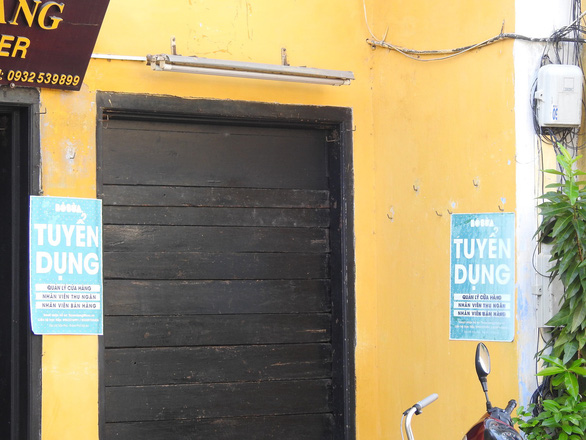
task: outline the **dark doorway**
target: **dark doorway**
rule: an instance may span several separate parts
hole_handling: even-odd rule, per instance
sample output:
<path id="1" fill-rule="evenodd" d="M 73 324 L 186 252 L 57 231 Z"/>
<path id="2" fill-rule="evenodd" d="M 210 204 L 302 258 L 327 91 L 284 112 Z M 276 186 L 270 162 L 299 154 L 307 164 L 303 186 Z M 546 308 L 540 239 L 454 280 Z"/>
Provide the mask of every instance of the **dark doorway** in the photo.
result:
<path id="1" fill-rule="evenodd" d="M 28 201 L 30 192 L 29 153 L 29 122 L 27 109 L 0 107 L 0 204 L 2 211 L 0 230 L 0 284 L 2 291 L 0 298 L 0 308 L 2 315 L 0 319 L 0 438 L 15 440 L 29 438 L 29 417 L 31 332 L 29 323 L 28 272 Z"/>
<path id="2" fill-rule="evenodd" d="M 353 337 L 353 260 L 351 222 L 351 156 L 344 124 L 350 124 L 349 110 L 320 108 L 311 122 L 308 118 L 315 110 L 279 106 L 104 95 L 99 136 L 100 195 L 104 201 L 105 302 L 102 415 L 105 438 L 192 439 L 273 438 L 290 439 L 354 438 Z"/>

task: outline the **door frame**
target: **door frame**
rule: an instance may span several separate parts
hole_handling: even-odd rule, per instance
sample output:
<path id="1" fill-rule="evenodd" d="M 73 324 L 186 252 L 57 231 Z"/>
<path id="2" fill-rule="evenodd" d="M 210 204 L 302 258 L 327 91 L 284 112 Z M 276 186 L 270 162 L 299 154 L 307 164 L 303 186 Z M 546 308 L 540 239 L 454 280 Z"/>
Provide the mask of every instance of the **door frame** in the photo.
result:
<path id="1" fill-rule="evenodd" d="M 11 438 L 15 440 L 20 439 L 41 440 L 42 362 L 42 336 L 33 335 L 30 323 L 29 296 L 29 271 L 28 267 L 29 253 L 28 237 L 29 195 L 42 195 L 40 140 L 40 92 L 36 89 L 17 88 L 13 89 L 2 87 L 0 91 L 0 111 L 11 114 L 13 122 L 12 148 L 19 154 L 12 159 L 13 177 L 16 188 L 14 192 L 11 211 L 14 224 L 18 227 L 20 232 L 13 242 L 13 259 L 18 261 L 13 268 L 13 287 L 15 298 L 18 302 L 12 306 L 14 317 L 13 328 L 14 334 L 12 344 L 12 367 L 18 371 L 12 373 L 12 427 Z"/>
<path id="2" fill-rule="evenodd" d="M 239 101 L 195 99 L 137 94 L 126 94 L 110 92 L 98 92 L 96 97 L 97 109 L 96 138 L 97 142 L 97 179 L 98 197 L 102 196 L 102 127 L 107 125 L 109 118 L 132 120 L 183 121 L 225 123 L 264 127 L 312 128 L 329 130 L 330 135 L 326 140 L 337 156 L 329 165 L 330 180 L 336 183 L 333 187 L 341 204 L 332 207 L 341 220 L 338 228 L 332 227 L 332 257 L 341 259 L 333 263 L 341 269 L 340 273 L 332 274 L 332 286 L 342 292 L 342 299 L 333 303 L 332 345 L 334 349 L 333 369 L 335 382 L 344 385 L 333 389 L 334 414 L 336 431 L 335 438 L 352 440 L 356 438 L 355 415 L 355 264 L 354 241 L 354 203 L 352 109 L 343 107 L 292 105 Z M 99 371 L 100 375 L 100 436 L 104 434 L 104 350 L 103 337 L 100 337 Z"/>

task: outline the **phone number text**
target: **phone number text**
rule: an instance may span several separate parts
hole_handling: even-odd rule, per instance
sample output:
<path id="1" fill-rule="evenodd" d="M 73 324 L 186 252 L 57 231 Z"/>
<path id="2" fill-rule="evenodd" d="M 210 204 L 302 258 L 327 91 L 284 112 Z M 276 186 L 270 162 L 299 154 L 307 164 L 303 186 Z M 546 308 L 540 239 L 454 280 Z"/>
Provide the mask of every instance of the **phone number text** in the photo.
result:
<path id="1" fill-rule="evenodd" d="M 0 81 L 7 80 L 5 81 L 14 82 L 27 83 L 41 85 L 77 86 L 80 81 L 80 75 L 62 74 L 39 72 L 41 73 L 16 70 L 11 70 L 5 71 L 0 68 Z"/>

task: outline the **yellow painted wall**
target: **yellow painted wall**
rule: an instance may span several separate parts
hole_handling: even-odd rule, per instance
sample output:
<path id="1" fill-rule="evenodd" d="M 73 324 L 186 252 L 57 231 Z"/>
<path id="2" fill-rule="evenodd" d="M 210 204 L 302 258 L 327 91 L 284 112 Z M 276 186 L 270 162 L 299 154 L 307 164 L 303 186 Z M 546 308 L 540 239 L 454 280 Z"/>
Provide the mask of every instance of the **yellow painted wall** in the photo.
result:
<path id="1" fill-rule="evenodd" d="M 435 391 L 441 398 L 414 422 L 419 438 L 438 438 L 438 425 L 442 431 L 441 438 L 459 438 L 484 410 L 483 397 L 473 369 L 474 342 L 448 341 L 450 212 L 515 211 L 515 161 L 512 68 L 512 43 L 500 43 L 452 60 L 435 63 L 418 63 L 383 49 L 373 50 L 365 41 L 368 36 L 362 0 L 193 0 L 166 2 L 151 0 L 111 0 L 94 53 L 124 55 L 170 53 L 169 38 L 175 35 L 179 54 L 279 64 L 281 48 L 286 46 L 290 64 L 353 71 L 357 79 L 349 86 L 335 87 L 154 72 L 142 62 L 92 59 L 81 92 L 42 91 L 41 141 L 44 195 L 95 197 L 95 98 L 97 90 L 189 97 L 352 107 L 354 116 L 354 138 L 357 343 L 356 347 L 357 427 L 358 439 L 398 439 L 400 414 L 407 406 Z M 52 336 L 43 338 L 42 440 L 98 439 L 98 390 L 97 337 Z M 415 48 L 447 48 L 476 42 L 497 34 L 504 19 L 513 24 L 513 3 L 502 0 L 481 4 L 467 0 L 446 2 L 365 0 L 371 28 L 380 37 L 388 26 L 388 41 Z M 516 394 L 516 344 L 489 343 L 495 370 L 490 379 L 493 403 L 501 405 Z"/>
<path id="2" fill-rule="evenodd" d="M 42 414 L 41 427 L 43 439 L 98 439 L 98 338 L 94 336 L 43 336 L 42 361 Z M 42 169 L 42 190 L 44 195 L 96 198 L 95 95 L 85 90 L 78 92 L 62 92 L 51 90 L 43 90 L 41 96 L 41 111 L 40 122 Z"/>
<path id="3" fill-rule="evenodd" d="M 397 438 L 397 415 L 414 402 L 435 391 L 441 397 L 414 422 L 414 431 L 422 438 L 460 438 L 484 410 L 484 397 L 474 371 L 475 342 L 449 341 L 449 267 L 450 213 L 515 212 L 515 151 L 512 42 L 502 42 L 449 60 L 430 62 L 414 61 L 394 52 L 378 48 L 373 53 L 374 103 L 375 202 L 377 327 L 377 373 L 379 384 L 377 428 L 362 438 Z M 498 1 L 488 4 L 465 0 L 446 2 L 405 1 L 375 2 L 377 12 L 370 14 L 372 32 L 380 38 L 388 27 L 388 42 L 414 49 L 450 49 L 480 42 L 498 34 L 503 22 L 514 24 L 513 2 Z M 493 372 L 489 378 L 492 404 L 504 406 L 510 398 L 517 397 L 517 349 L 515 343 L 487 343 L 493 359 Z M 507 24 L 506 31 L 515 31 Z"/>

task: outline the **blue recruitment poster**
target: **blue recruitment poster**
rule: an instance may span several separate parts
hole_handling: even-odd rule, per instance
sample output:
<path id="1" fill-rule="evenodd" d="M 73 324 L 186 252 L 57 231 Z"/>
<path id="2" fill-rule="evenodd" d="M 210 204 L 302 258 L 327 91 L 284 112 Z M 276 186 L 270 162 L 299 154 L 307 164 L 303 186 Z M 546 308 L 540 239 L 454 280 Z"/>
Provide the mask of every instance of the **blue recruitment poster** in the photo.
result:
<path id="1" fill-rule="evenodd" d="M 488 213 L 484 214 L 453 214 L 451 218 L 451 273 L 450 340 L 512 341 L 514 337 L 515 323 L 515 259 L 514 242 L 515 220 L 513 213 Z"/>
<path id="2" fill-rule="evenodd" d="M 30 300 L 32 331 L 37 334 L 103 335 L 102 221 L 102 200 L 92 199 L 30 196 Z"/>

